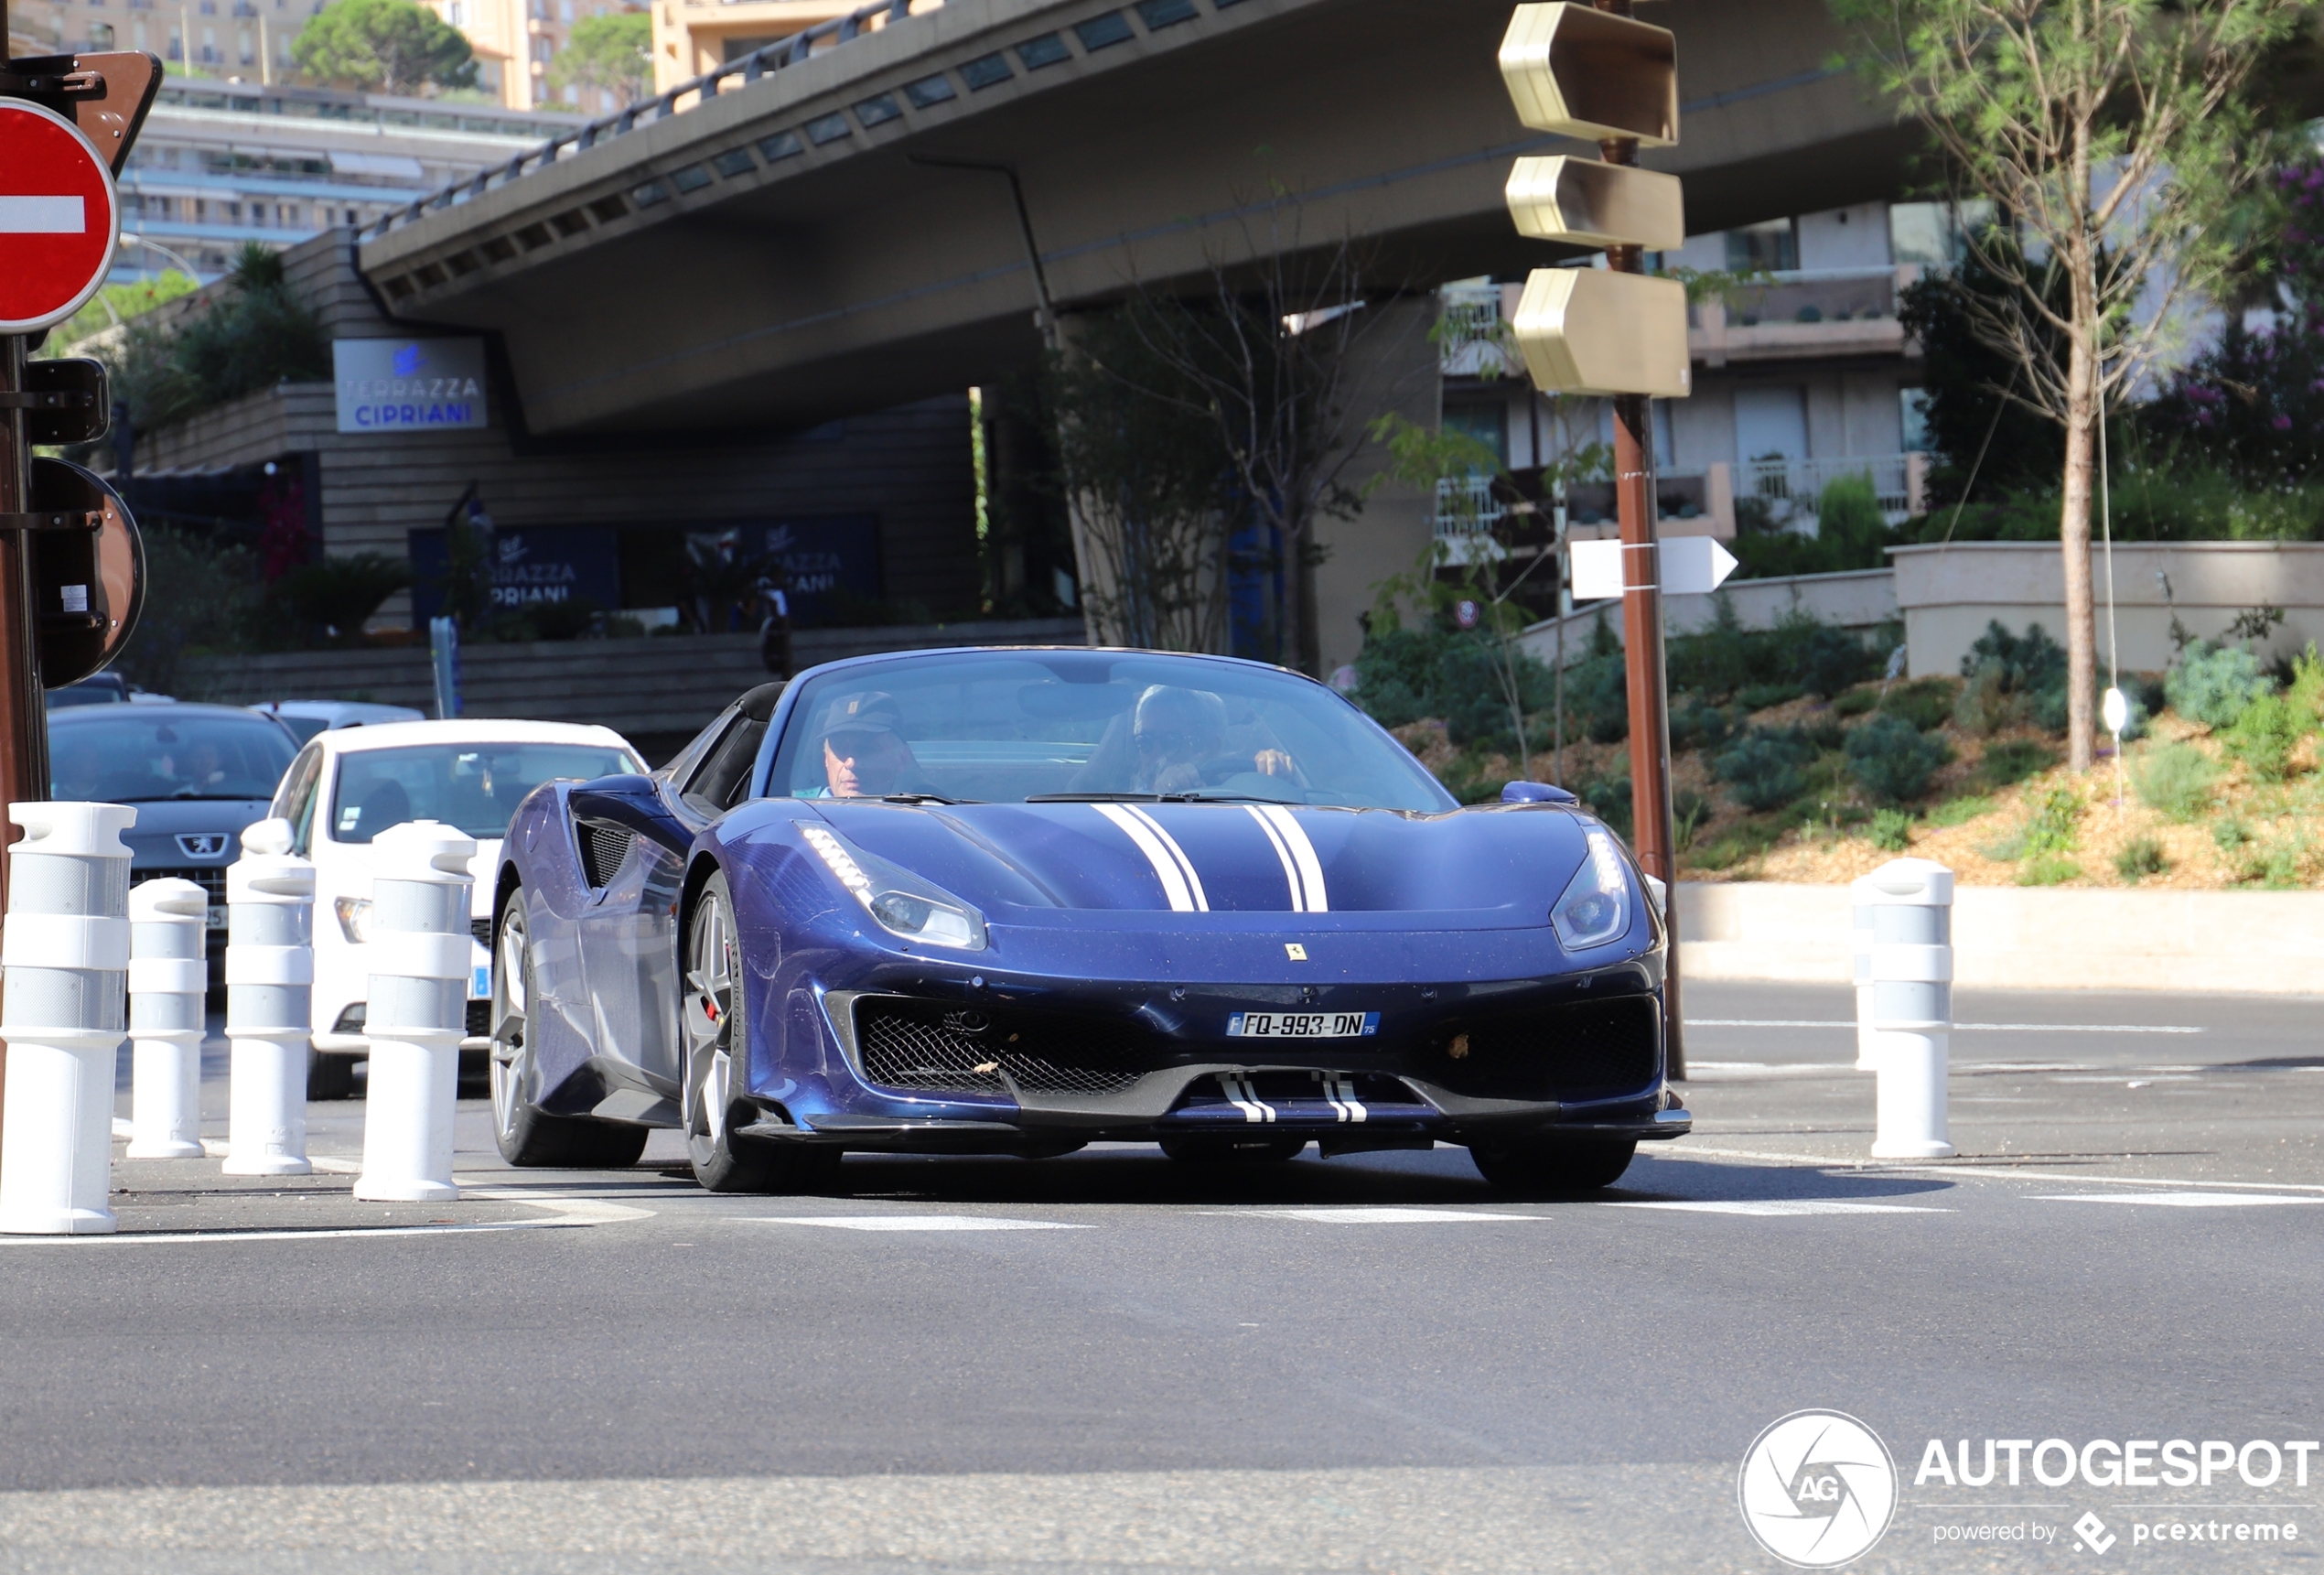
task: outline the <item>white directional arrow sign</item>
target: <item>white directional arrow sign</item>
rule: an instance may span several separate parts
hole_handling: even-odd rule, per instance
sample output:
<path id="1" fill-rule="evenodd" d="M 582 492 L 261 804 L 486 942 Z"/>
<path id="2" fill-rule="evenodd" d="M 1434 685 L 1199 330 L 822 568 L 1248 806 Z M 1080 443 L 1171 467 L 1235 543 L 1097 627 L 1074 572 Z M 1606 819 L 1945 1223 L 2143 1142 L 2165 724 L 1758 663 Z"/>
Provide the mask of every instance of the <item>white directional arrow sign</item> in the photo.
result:
<path id="1" fill-rule="evenodd" d="M 1717 588 L 1738 566 L 1738 561 L 1714 538 L 1706 536 L 1677 536 L 1660 542 L 1659 587 L 1664 596 L 1708 594 Z M 1609 539 L 1571 543 L 1571 591 L 1576 602 L 1617 599 L 1623 595 L 1622 542 Z"/>

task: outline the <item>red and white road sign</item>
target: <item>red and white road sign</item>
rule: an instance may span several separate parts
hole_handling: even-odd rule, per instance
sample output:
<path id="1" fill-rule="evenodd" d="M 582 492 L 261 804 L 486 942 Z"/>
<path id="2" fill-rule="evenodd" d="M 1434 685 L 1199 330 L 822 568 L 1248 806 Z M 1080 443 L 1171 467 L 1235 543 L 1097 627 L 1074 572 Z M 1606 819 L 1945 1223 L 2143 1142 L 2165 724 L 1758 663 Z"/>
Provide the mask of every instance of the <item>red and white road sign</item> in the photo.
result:
<path id="1" fill-rule="evenodd" d="M 0 100 L 0 333 L 36 332 L 72 316 L 94 293 L 107 276 L 118 244 L 119 206 L 114 182 L 104 160 L 70 122 L 46 108 L 22 100 Z"/>

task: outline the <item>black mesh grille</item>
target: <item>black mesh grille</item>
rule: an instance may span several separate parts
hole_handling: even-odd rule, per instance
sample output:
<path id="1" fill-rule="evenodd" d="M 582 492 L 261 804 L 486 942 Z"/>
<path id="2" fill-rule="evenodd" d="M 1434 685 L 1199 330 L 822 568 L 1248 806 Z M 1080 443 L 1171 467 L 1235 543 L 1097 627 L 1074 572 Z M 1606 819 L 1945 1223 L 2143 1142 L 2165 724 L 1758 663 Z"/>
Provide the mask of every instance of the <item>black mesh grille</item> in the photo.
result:
<path id="1" fill-rule="evenodd" d="M 1133 1029 L 1100 1021 L 1040 1018 L 1020 1013 L 993 1013 L 883 1000 L 858 1003 L 858 1046 L 867 1080 L 877 1085 L 906 1090 L 1006 1094 L 1003 1073 L 1024 1091 L 1044 1093 L 1112 1094 L 1130 1088 L 1155 1063 Z"/>
<path id="2" fill-rule="evenodd" d="M 493 920 L 489 917 L 472 917 L 470 927 L 472 935 L 477 942 L 490 949 L 492 942 Z"/>
<path id="3" fill-rule="evenodd" d="M 635 834 L 629 829 L 600 823 L 582 822 L 577 828 L 577 843 L 585 877 L 591 888 L 603 888 L 610 882 L 627 854 Z"/>
<path id="4" fill-rule="evenodd" d="M 489 999 L 471 999 L 467 1002 L 465 1030 L 468 1037 L 483 1037 L 489 1035 L 490 1029 L 490 1003 Z"/>
<path id="5" fill-rule="evenodd" d="M 221 905 L 226 901 L 226 866 L 208 866 L 179 868 L 135 868 L 131 871 L 132 885 L 160 879 L 180 879 L 193 881 L 202 887 L 210 904 Z"/>
<path id="6" fill-rule="evenodd" d="M 1565 1006 L 1538 1013 L 1447 1027 L 1422 1053 L 1418 1073 L 1452 1091 L 1470 1097 L 1557 1101 L 1608 1097 L 1641 1091 L 1652 1083 L 1658 1069 L 1657 1005 L 1652 998 L 1637 997 Z"/>

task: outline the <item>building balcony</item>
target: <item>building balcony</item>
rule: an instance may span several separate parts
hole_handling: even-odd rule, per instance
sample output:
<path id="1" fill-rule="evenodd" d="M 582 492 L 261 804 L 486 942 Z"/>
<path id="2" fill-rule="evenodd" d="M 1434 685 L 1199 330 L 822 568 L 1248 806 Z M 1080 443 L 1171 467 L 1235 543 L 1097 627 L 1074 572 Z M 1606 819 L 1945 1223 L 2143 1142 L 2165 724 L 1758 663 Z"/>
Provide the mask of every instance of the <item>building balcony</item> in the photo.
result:
<path id="1" fill-rule="evenodd" d="M 1891 525 L 1925 511 L 1926 454 L 1915 452 L 1884 456 L 1852 456 L 1814 458 L 1781 458 L 1752 460 L 1738 467 L 1737 493 L 1745 507 L 1764 508 L 1769 523 L 1800 529 L 1814 520 L 1818 497 L 1829 483 L 1845 477 L 1868 477 L 1882 512 Z"/>
<path id="2" fill-rule="evenodd" d="M 1919 354 L 1897 316 L 1899 293 L 1920 277 L 1920 267 L 1907 266 L 1785 272 L 1690 306 L 1689 346 L 1694 360 L 1711 368 L 1735 363 L 1856 356 L 1898 357 Z"/>

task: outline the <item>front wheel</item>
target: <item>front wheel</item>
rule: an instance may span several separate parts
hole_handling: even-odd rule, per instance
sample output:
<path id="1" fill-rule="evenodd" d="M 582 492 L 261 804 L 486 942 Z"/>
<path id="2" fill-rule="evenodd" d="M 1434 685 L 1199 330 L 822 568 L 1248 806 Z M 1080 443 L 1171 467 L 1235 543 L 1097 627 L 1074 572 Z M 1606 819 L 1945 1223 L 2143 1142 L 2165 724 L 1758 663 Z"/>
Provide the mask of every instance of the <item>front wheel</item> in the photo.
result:
<path id="1" fill-rule="evenodd" d="M 841 1157 L 836 1149 L 743 1137 L 737 1128 L 758 1118 L 756 1109 L 745 1096 L 749 1039 L 739 946 L 729 885 L 721 872 L 711 877 L 696 902 L 689 933 L 686 985 L 682 1009 L 687 1050 L 684 1126 L 690 1165 L 699 1184 L 711 1192 L 791 1192 L 806 1191 L 832 1178 Z"/>
<path id="2" fill-rule="evenodd" d="M 511 892 L 501 912 L 493 969 L 488 1073 L 497 1148 L 508 1164 L 524 1168 L 619 1169 L 636 1164 L 649 1135 L 645 1127 L 545 1114 L 532 1102 L 538 1091 L 529 1028 L 534 994 L 522 890 Z"/>
<path id="3" fill-rule="evenodd" d="M 1471 1144 L 1471 1159 L 1485 1180 L 1500 1190 L 1524 1192 L 1575 1192 L 1595 1191 L 1613 1185 L 1626 1170 L 1635 1154 L 1636 1140 L 1569 1139 L 1537 1136 L 1490 1143 Z"/>

